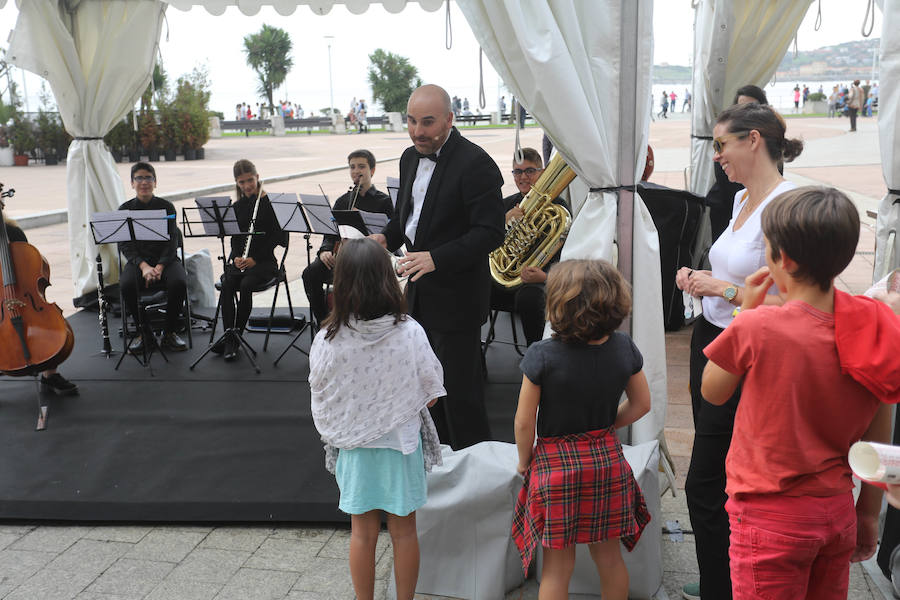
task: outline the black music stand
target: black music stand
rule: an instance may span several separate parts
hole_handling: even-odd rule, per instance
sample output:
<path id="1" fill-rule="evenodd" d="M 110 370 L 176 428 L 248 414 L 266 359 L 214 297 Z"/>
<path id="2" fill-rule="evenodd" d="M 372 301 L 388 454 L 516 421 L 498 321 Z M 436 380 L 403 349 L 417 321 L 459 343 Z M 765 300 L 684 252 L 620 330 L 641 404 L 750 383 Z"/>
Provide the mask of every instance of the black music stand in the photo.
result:
<path id="1" fill-rule="evenodd" d="M 225 250 L 225 237 L 237 235 L 260 235 L 264 232 L 249 232 L 241 230 L 229 197 L 223 197 L 199 197 L 195 199 L 197 207 L 182 207 L 182 218 L 185 237 L 216 237 L 220 239 L 221 254 L 218 258 L 222 261 L 224 274 L 228 256 Z M 257 353 L 243 337 L 240 331 L 232 325 L 226 328 L 221 336 L 212 343 L 208 347 L 190 366 L 190 371 L 208 355 L 217 344 L 225 344 L 229 341 L 236 343 L 239 350 L 244 352 L 257 374 L 262 371 L 255 359 Z M 192 214 L 197 218 L 191 219 Z M 201 229 L 196 228 L 200 225 Z"/>
<path id="2" fill-rule="evenodd" d="M 164 209 L 157 210 L 120 210 L 109 212 L 95 213 L 91 215 L 90 225 L 95 244 L 146 241 L 169 241 L 168 220 L 174 219 L 176 215 L 168 215 Z M 150 369 L 151 375 L 153 374 L 150 362 L 153 352 L 157 350 L 167 363 L 168 359 L 155 338 L 146 339 L 142 311 L 138 310 L 135 317 L 138 332 L 131 334 L 128 329 L 121 283 L 120 285 L 120 299 L 122 307 L 122 322 L 124 346 L 123 354 L 116 363 L 115 370 L 119 368 L 126 355 L 130 354 L 142 366 Z M 142 357 L 128 351 L 131 344 L 139 335 L 142 340 Z M 136 282 L 136 294 L 140 297 L 140 283 Z"/>
<path id="3" fill-rule="evenodd" d="M 282 202 L 270 199 L 278 221 L 284 231 L 303 232 L 306 243 L 307 264 L 311 264 L 311 254 L 312 246 L 310 240 L 311 234 L 330 235 L 339 235 L 339 231 L 332 213 L 331 206 L 326 196 L 300 194 L 298 201 L 294 195 L 283 195 L 292 199 Z M 272 366 L 276 366 L 292 347 L 309 356 L 308 352 L 296 344 L 303 333 L 308 329 L 313 333 L 313 321 L 311 313 L 309 318 L 274 362 Z"/>

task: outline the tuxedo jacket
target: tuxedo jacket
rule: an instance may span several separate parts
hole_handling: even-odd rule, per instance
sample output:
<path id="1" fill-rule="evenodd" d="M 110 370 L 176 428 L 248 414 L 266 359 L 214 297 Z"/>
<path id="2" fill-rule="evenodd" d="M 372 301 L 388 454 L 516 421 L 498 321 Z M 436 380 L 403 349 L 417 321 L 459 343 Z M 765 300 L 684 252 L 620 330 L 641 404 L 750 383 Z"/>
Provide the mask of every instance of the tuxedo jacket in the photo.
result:
<path id="1" fill-rule="evenodd" d="M 414 147 L 405 149 L 400 162 L 400 187 L 394 217 L 383 230 L 391 252 L 406 242 L 408 251 L 430 251 L 436 270 L 425 275 L 416 282 L 407 281 L 407 294 L 410 314 L 427 330 L 451 332 L 464 328 L 478 327 L 486 321 L 489 312 L 491 281 L 488 264 L 488 254 L 502 243 L 504 235 L 504 214 L 501 190 L 503 178 L 495 162 L 483 149 L 462 137 L 454 127 L 441 150 L 424 200 L 414 242 L 405 238 L 406 223 L 412 212 L 412 188 L 420 159 Z"/>

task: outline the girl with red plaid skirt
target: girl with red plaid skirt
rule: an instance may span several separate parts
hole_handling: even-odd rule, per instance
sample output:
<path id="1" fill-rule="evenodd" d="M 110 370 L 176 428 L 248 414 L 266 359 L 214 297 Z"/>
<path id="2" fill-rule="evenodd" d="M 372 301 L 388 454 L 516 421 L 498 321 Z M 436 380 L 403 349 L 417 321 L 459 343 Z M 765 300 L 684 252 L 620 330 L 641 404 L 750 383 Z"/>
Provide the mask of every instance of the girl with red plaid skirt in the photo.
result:
<path id="1" fill-rule="evenodd" d="M 600 575 L 602 596 L 606 600 L 627 599 L 629 576 L 619 548 L 619 539 L 631 552 L 650 518 L 644 498 L 625 459 L 615 429 L 629 425 L 650 411 L 650 392 L 642 369 L 643 357 L 628 336 L 616 330 L 631 310 L 631 296 L 628 284 L 611 264 L 597 260 L 568 260 L 553 266 L 546 282 L 547 314 L 553 330 L 552 337 L 531 345 L 521 363 L 523 378 L 515 420 L 515 434 L 519 457 L 518 472 L 526 478 L 516 506 L 511 534 L 520 551 L 526 573 L 539 543 L 544 549 L 539 598 L 544 600 L 568 598 L 568 586 L 575 563 L 575 544 L 586 543 Z M 623 390 L 628 398 L 619 404 Z"/>

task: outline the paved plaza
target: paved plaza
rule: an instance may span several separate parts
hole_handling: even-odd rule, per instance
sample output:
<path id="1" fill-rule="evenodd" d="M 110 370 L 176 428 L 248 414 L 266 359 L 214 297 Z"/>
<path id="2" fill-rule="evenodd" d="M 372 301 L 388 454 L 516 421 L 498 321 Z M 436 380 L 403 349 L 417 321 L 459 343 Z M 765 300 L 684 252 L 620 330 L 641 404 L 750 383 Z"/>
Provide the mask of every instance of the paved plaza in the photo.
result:
<path id="1" fill-rule="evenodd" d="M 353 598 L 348 562 L 349 529 L 293 524 L 233 526 L 150 524 L 42 523 L 0 522 L 0 598 L 11 600 L 185 600 L 266 599 L 321 600 Z M 160 196 L 177 198 L 176 207 L 191 205 L 192 191 L 230 185 L 232 163 L 241 157 L 255 161 L 262 178 L 297 176 L 267 185 L 270 192 L 316 193 L 320 186 L 332 200 L 349 189 L 345 155 L 356 148 L 369 148 L 380 161 L 373 180 L 383 190 L 386 176 L 398 176 L 398 158 L 410 141 L 406 134 L 373 132 L 366 135 L 292 135 L 285 137 L 231 137 L 209 141 L 205 161 L 156 163 Z M 830 184 L 847 191 L 861 210 L 863 226 L 857 256 L 838 281 L 840 288 L 860 294 L 870 284 L 874 254 L 874 220 L 866 216 L 886 191 L 881 172 L 877 127 L 874 119 L 860 119 L 857 133 L 850 134 L 847 119 L 801 118 L 788 120 L 788 136 L 804 138 L 807 147 L 796 161 L 785 166 L 785 177 L 800 184 Z M 662 500 L 662 521 L 678 521 L 687 532 L 679 543 L 664 534 L 663 549 L 664 585 L 670 599 L 680 598 L 680 586 L 698 577 L 683 488 L 693 437 L 688 381 L 689 329 L 666 334 L 669 394 L 666 436 L 677 470 L 677 497 L 667 493 Z M 28 228 L 32 216 L 66 208 L 65 166 L 33 166 L 0 168 L 0 181 L 17 192 L 7 205 L 10 216 L 21 219 L 31 241 L 51 262 L 52 285 L 47 294 L 68 314 L 73 313 L 67 223 Z M 689 165 L 689 117 L 676 112 L 670 120 L 651 123 L 650 142 L 655 151 L 656 169 L 651 181 L 676 188 L 684 187 L 684 169 Z M 462 134 L 485 148 L 499 164 L 505 177 L 504 196 L 515 191 L 509 171 L 515 135 L 513 129 L 463 129 Z M 885 579 L 870 567 L 852 566 L 849 598 L 862 600 L 888 598 Z M 287 264 L 295 306 L 306 302 L 298 277 L 307 260 L 300 237 L 296 235 Z M 376 598 L 386 598 L 392 562 L 389 537 L 383 532 L 378 547 Z M 507 599 L 537 599 L 537 583 L 533 579 L 507 595 Z M 219 249 L 208 239 L 187 239 L 188 252 L 207 247 L 215 260 Z M 540 147 L 541 129 L 529 128 L 522 133 L 522 145 Z M 119 164 L 119 173 L 127 184 L 130 164 Z M 441 566 L 421 564 L 422 571 Z"/>

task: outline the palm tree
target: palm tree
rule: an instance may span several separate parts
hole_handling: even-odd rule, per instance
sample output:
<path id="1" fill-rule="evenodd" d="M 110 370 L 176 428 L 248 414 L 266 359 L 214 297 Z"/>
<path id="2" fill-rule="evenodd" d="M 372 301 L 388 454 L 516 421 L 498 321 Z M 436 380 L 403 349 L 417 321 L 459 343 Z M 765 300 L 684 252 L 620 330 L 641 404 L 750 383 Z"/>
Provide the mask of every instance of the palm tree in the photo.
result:
<path id="1" fill-rule="evenodd" d="M 264 24 L 259 32 L 254 34 L 248 34 L 244 39 L 244 50 L 249 65 L 256 73 L 259 79 L 259 92 L 265 95 L 268 101 L 270 110 L 274 110 L 273 95 L 274 89 L 282 84 L 293 65 L 293 60 L 290 55 L 292 44 L 289 34 L 282 29 Z"/>

